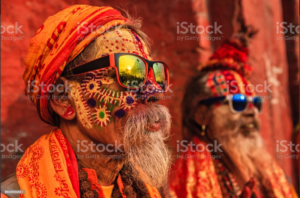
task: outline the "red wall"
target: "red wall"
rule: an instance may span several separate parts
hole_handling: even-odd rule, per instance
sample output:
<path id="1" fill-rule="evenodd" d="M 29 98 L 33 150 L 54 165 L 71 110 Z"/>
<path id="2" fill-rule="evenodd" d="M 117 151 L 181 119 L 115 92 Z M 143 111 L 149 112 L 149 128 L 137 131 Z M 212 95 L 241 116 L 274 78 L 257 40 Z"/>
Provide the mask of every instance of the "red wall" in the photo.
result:
<path id="1" fill-rule="evenodd" d="M 172 98 L 162 102 L 170 108 L 173 120 L 170 147 L 175 148 L 177 139 L 181 139 L 181 113 L 180 106 L 186 83 L 194 73 L 200 63 L 207 60 L 212 51 L 217 47 L 237 29 L 240 20 L 253 25 L 260 30 L 250 46 L 250 52 L 249 63 L 255 68 L 251 83 L 256 84 L 265 82 L 272 84 L 270 93 L 264 92 L 265 96 L 269 95 L 272 99 L 267 99 L 261 116 L 262 122 L 262 135 L 271 154 L 276 158 L 276 140 L 291 140 L 292 128 L 292 109 L 299 108 L 299 101 L 294 98 L 297 94 L 293 89 L 299 85 L 299 66 L 299 54 L 296 48 L 299 44 L 298 35 L 295 41 L 277 40 L 284 35 L 276 33 L 276 23 L 284 21 L 299 22 L 299 11 L 293 5 L 299 5 L 299 1 L 289 1 L 295 4 L 287 4 L 283 1 L 277 0 L 205 0 L 167 0 L 161 1 L 121 0 L 80 0 L 76 1 L 66 0 L 58 0 L 46 1 L 36 0 L 32 1 L 20 0 L 11 1 L 2 0 L 1 14 L 1 29 L 17 23 L 23 33 L 19 31 L 12 34 L 3 33 L 1 38 L 1 139 L 1 143 L 5 145 L 12 143 L 17 139 L 24 150 L 42 135 L 49 132 L 51 128 L 40 121 L 34 107 L 24 94 L 25 87 L 22 78 L 24 67 L 23 61 L 29 46 L 30 40 L 47 17 L 72 4 L 108 5 L 118 8 L 124 8 L 136 17 L 142 17 L 144 21 L 143 29 L 153 41 L 152 53 L 154 58 L 165 61 L 170 67 L 170 78 L 172 86 Z M 210 36 L 206 34 L 191 34 L 181 35 L 176 33 L 177 22 L 184 22 L 206 26 L 215 22 L 221 26 L 222 34 L 212 34 L 211 36 L 220 39 L 216 41 L 203 40 Z M 1 165 L 2 171 L 1 178 L 14 171 L 18 159 L 12 160 L 2 158 Z M 277 159 L 289 177 L 293 175 L 292 162 L 290 158 Z M 177 40 L 177 36 L 200 36 L 201 40 Z M 3 36 L 19 38 L 17 41 L 6 40 Z M 300 112 L 293 110 L 293 116 Z M 239 13 L 235 17 L 234 13 Z"/>

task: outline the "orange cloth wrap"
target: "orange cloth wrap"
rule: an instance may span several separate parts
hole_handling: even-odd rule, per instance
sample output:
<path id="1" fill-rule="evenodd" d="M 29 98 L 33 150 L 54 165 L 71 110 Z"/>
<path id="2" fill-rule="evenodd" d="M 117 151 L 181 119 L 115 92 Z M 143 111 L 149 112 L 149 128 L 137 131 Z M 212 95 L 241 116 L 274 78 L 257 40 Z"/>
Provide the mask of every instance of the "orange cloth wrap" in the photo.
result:
<path id="1" fill-rule="evenodd" d="M 222 181 L 222 175 L 218 173 L 214 164 L 214 157 L 207 149 L 203 149 L 203 151 L 192 150 L 189 146 L 187 151 L 183 153 L 175 163 L 169 179 L 170 194 L 172 198 L 180 198 L 184 197 L 189 198 L 200 198 L 204 197 L 209 198 L 224 198 L 231 197 L 224 187 L 224 182 Z M 283 171 L 275 161 L 272 161 L 271 167 L 266 166 L 265 169 L 267 176 L 267 184 L 264 186 L 268 194 L 267 197 L 286 198 L 299 198 L 294 194 L 293 194 Z M 194 136 L 193 141 L 194 145 L 201 145 L 203 146 L 198 148 L 208 148 L 206 143 Z"/>
<path id="2" fill-rule="evenodd" d="M 67 139 L 62 133 L 60 129 L 56 129 L 49 134 L 43 136 L 27 149 L 24 155 L 18 163 L 16 171 L 17 180 L 21 190 L 25 190 L 25 194 L 20 194 L 20 198 L 41 198 L 64 197 L 75 198 L 80 196 L 77 159 L 76 161 L 75 153 Z M 97 189 L 99 196 L 105 198 L 104 192 L 101 187 L 97 182 L 97 176 L 94 170 L 89 170 L 88 172 L 94 172 L 93 177 L 92 185 L 96 185 L 92 189 Z M 149 196 L 152 198 L 161 198 L 161 197 L 157 189 L 149 185 L 145 184 L 148 190 Z M 123 190 L 124 186 L 120 176 L 117 182 L 121 193 Z M 127 197 L 122 193 L 123 198 Z"/>
<path id="3" fill-rule="evenodd" d="M 127 20 L 116 10 L 110 7 L 99 7 L 84 5 L 74 5 L 63 10 L 53 16 L 49 17 L 37 31 L 35 36 L 31 40 L 29 49 L 24 62 L 26 66 L 23 76 L 26 86 L 26 93 L 36 106 L 41 119 L 45 122 L 53 125 L 52 111 L 49 107 L 49 85 L 55 84 L 56 81 L 61 74 L 67 64 L 71 61 L 91 42 L 113 26 L 125 24 Z"/>

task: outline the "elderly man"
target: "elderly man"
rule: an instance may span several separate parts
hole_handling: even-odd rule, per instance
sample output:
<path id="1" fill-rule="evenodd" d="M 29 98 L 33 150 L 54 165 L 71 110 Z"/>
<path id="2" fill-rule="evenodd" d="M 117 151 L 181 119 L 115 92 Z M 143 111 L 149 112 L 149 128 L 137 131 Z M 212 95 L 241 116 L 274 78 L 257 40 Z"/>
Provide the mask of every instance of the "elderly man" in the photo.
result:
<path id="1" fill-rule="evenodd" d="M 246 63 L 248 51 L 247 46 L 249 39 L 255 32 L 247 30 L 238 34 L 226 42 L 215 52 L 207 63 L 201 67 L 200 73 L 190 81 L 183 102 L 183 111 L 184 141 L 177 144 L 178 150 L 183 152 L 171 172 L 170 181 L 170 190 L 173 197 L 211 197 L 215 198 L 222 197 L 278 197 L 282 198 L 293 197 L 290 187 L 282 170 L 262 146 L 262 140 L 259 131 L 260 124 L 258 114 L 262 108 L 262 98 L 256 95 L 247 79 L 250 75 L 251 69 Z M 190 141 L 189 145 L 183 144 Z"/>
<path id="2" fill-rule="evenodd" d="M 16 175 L 2 183 L 2 190 L 26 190 L 19 196 L 24 198 L 81 197 L 97 197 L 101 198 L 120 197 L 161 197 L 159 190 L 166 184 L 166 179 L 169 166 L 170 156 L 164 141 L 168 138 L 170 126 L 170 115 L 167 108 L 157 103 L 167 89 L 169 81 L 168 69 L 165 63 L 151 60 L 146 36 L 140 29 L 140 22 L 127 20 L 117 11 L 109 7 L 95 7 L 84 5 L 74 5 L 48 18 L 31 41 L 29 50 L 25 60 L 26 69 L 24 75 L 26 86 L 26 92 L 36 106 L 41 120 L 58 127 L 49 134 L 43 136 L 27 149 L 17 166 Z M 13 197 L 10 193 L 6 196 Z"/>

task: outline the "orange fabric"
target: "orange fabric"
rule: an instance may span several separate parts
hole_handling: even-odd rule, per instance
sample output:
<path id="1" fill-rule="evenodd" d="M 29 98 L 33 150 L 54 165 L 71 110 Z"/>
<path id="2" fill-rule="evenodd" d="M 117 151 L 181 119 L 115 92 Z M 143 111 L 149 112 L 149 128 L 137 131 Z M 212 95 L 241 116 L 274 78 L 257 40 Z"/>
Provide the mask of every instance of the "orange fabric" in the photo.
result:
<path id="1" fill-rule="evenodd" d="M 88 180 L 91 184 L 91 190 L 96 190 L 99 196 L 99 198 L 103 197 L 104 198 L 111 198 L 109 197 L 104 196 L 108 193 L 105 192 L 106 189 L 101 186 L 98 182 L 97 175 L 95 171 L 96 170 L 85 168 L 82 169 L 87 172 L 88 176 Z M 120 181 L 121 185 L 123 185 L 122 182 L 123 181 Z M 124 198 L 127 196 L 123 196 Z"/>
<path id="2" fill-rule="evenodd" d="M 179 157 L 179 159 L 175 162 L 174 167 L 171 172 L 169 181 L 171 197 L 176 198 L 176 197 L 181 198 L 181 197 L 192 198 L 201 197 L 212 198 L 233 197 L 228 194 L 229 192 L 224 189 L 225 184 L 219 179 L 222 179 L 222 175 L 218 173 L 217 169 L 215 164 L 220 164 L 213 162 L 217 159 L 214 159 L 210 152 L 203 149 L 205 151 L 191 151 L 191 147 L 188 147 L 189 149 Z M 265 167 L 266 173 L 268 176 L 268 186 L 264 186 L 268 193 L 268 197 L 284 198 L 293 197 L 290 186 L 287 181 L 284 173 L 280 167 L 274 162 L 271 167 Z M 206 143 L 202 141 L 195 137 L 192 141 L 197 145 L 203 145 L 202 149 L 206 147 Z"/>
<path id="3" fill-rule="evenodd" d="M 58 196 L 73 198 L 80 197 L 79 187 L 78 168 L 74 152 L 70 144 L 66 138 L 62 133 L 60 129 L 56 129 L 46 136 L 45 134 L 26 150 L 25 153 L 17 165 L 16 172 L 17 179 L 21 190 L 25 190 L 25 195 L 20 194 L 20 198 L 39 198 L 60 197 Z M 92 184 L 92 188 L 97 190 L 99 192 L 99 197 L 104 197 L 103 191 L 101 187 L 98 183 L 97 176 L 94 170 L 90 169 L 84 169 L 88 172 L 89 178 Z M 149 195 L 154 198 L 161 198 L 156 188 L 147 186 L 149 191 Z M 121 179 L 119 176 L 117 183 L 121 191 L 124 187 Z"/>
<path id="4" fill-rule="evenodd" d="M 1 198 L 8 198 L 5 194 L 1 193 Z"/>
<path id="5" fill-rule="evenodd" d="M 220 186 L 218 180 L 216 172 L 211 156 L 209 152 L 205 150 L 201 153 L 193 152 L 189 149 L 185 153 L 181 155 L 179 159 L 175 162 L 174 167 L 171 172 L 169 181 L 170 183 L 170 189 L 171 197 L 181 198 L 183 197 L 190 198 L 194 197 L 217 198 L 223 198 Z"/>
<path id="6" fill-rule="evenodd" d="M 101 197 L 108 198 L 103 194 L 105 194 L 104 191 L 103 187 L 98 183 L 97 175 L 95 171 L 96 170 L 86 168 L 82 168 L 87 172 L 88 176 L 88 180 L 91 184 L 91 190 L 95 190 L 98 192 L 99 196 L 99 198 Z M 161 197 L 157 189 L 153 187 L 146 184 L 146 186 L 148 190 L 149 194 L 151 198 L 161 198 Z M 124 186 L 121 178 L 119 174 L 117 181 L 118 186 L 123 198 L 126 198 L 126 195 L 123 195 L 122 191 L 123 193 Z"/>
<path id="7" fill-rule="evenodd" d="M 157 189 L 147 184 L 146 185 L 146 186 L 148 190 L 149 194 L 151 198 L 161 198 L 161 196 Z"/>
<path id="8" fill-rule="evenodd" d="M 112 193 L 114 188 L 114 185 L 110 185 L 112 186 L 102 186 L 103 191 L 105 198 L 111 198 L 112 197 Z"/>
<path id="9" fill-rule="evenodd" d="M 26 66 L 23 76 L 26 86 L 26 93 L 36 106 L 42 120 L 49 124 L 53 124 L 50 108 L 48 107 L 49 95 L 49 89 L 48 85 L 54 84 L 55 82 L 61 74 L 65 66 L 72 60 L 91 42 L 107 30 L 116 25 L 124 24 L 127 20 L 117 11 L 109 7 L 99 7 L 84 5 L 74 5 L 63 10 L 53 16 L 49 17 L 39 29 L 31 40 L 29 49 L 24 62 Z M 46 85 L 42 89 L 42 85 Z"/>
<path id="10" fill-rule="evenodd" d="M 26 190 L 26 194 L 22 195 L 23 198 L 43 198 L 63 196 L 72 198 L 79 197 L 79 190 L 78 169 L 74 170 L 77 165 L 72 163 L 70 157 L 74 151 L 67 148 L 68 143 L 60 130 L 56 129 L 49 134 L 43 136 L 27 149 L 24 155 L 19 162 L 17 166 L 16 173 L 20 189 Z M 76 174 L 77 171 L 77 177 L 72 177 L 72 175 Z M 72 167 L 74 167 L 73 171 L 71 171 Z"/>

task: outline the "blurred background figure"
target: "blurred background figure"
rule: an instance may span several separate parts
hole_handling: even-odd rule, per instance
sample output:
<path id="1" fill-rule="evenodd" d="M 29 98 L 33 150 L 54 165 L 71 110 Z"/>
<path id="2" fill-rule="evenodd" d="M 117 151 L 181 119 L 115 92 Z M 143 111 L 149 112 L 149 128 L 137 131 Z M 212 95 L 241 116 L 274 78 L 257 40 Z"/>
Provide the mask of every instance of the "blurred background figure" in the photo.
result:
<path id="1" fill-rule="evenodd" d="M 170 189 L 172 197 L 251 197 L 252 190 L 256 197 L 297 197 L 292 186 L 287 180 L 283 171 L 265 149 L 260 132 L 260 121 L 258 114 L 262 111 L 264 98 L 258 95 L 253 85 L 248 80 L 252 72 L 252 67 L 247 65 L 248 47 L 251 37 L 257 32 L 250 27 L 242 26 L 240 32 L 234 35 L 231 39 L 224 42 L 204 65 L 200 66 L 200 72 L 189 82 L 183 101 L 183 124 L 185 145 L 181 141 L 177 148 L 183 153 L 175 163 L 170 175 Z"/>

